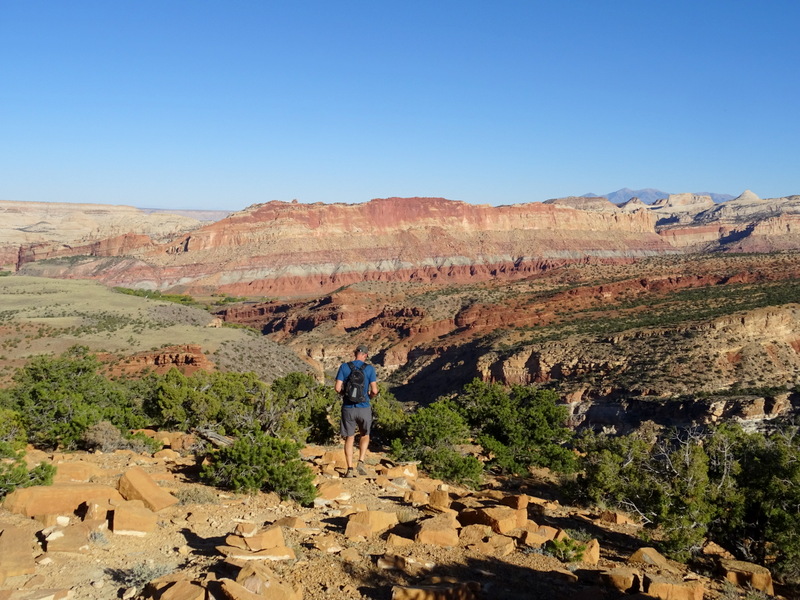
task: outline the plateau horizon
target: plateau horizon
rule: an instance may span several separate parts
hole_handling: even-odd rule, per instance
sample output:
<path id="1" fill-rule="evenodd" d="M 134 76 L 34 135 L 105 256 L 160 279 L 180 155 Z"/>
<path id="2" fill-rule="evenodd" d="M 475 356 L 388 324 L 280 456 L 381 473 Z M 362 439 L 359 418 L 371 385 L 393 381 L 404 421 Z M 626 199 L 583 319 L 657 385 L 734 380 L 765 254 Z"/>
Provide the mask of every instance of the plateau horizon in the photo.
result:
<path id="1" fill-rule="evenodd" d="M 295 203 L 313 205 L 335 205 L 339 204 L 350 205 L 364 204 L 376 200 L 388 198 L 443 198 L 451 201 L 474 205 L 502 206 L 520 204 L 544 203 L 566 198 L 605 198 L 614 204 L 621 204 L 633 198 L 637 198 L 647 205 L 670 196 L 687 192 L 667 192 L 653 188 L 644 188 L 635 190 L 628 188 L 621 188 L 615 191 L 602 194 L 588 193 L 572 195 L 568 194 L 545 199 L 516 202 L 509 202 L 501 200 L 487 201 L 477 201 L 439 196 L 417 194 L 409 196 L 396 195 L 378 196 L 363 200 L 341 201 L 307 200 L 296 198 L 288 199 L 272 198 L 268 200 L 238 204 L 234 206 L 211 206 L 201 207 L 183 203 L 179 206 L 145 205 L 145 201 L 138 203 L 106 201 L 100 202 L 63 199 L 42 201 L 38 200 L 22 200 L 11 198 L 0 198 L 4 202 L 41 203 L 48 204 L 99 205 L 122 206 L 134 208 L 147 212 L 182 211 L 217 213 L 221 212 L 234 213 L 252 206 L 272 202 Z M 710 196 L 715 203 L 725 202 L 752 190 L 744 190 L 739 194 L 732 194 L 716 192 L 688 192 L 698 196 Z M 771 196 L 763 196 L 756 193 L 760 198 L 771 198 Z M 787 194 L 775 198 L 791 196 L 795 194 Z"/>

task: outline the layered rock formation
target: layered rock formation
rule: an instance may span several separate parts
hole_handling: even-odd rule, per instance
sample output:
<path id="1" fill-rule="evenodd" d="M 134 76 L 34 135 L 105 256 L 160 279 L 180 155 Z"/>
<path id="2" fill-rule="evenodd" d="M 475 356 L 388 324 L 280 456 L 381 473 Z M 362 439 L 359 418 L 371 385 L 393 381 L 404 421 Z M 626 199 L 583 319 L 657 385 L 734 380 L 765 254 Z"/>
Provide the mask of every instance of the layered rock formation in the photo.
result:
<path id="1" fill-rule="evenodd" d="M 119 254 L 140 246 L 166 240 L 197 228 L 201 225 L 201 221 L 192 217 L 163 212 L 151 213 L 129 206 L 59 203 L 0 201 L 0 268 L 15 268 L 19 262 L 25 262 L 58 256 L 82 254 L 108 255 L 113 252 Z"/>
<path id="2" fill-rule="evenodd" d="M 661 236 L 673 246 L 691 251 L 768 252 L 779 250 L 788 250 L 800 248 L 800 196 L 796 195 L 782 198 L 764 200 L 747 190 L 737 198 L 720 204 L 714 204 L 710 197 L 687 194 L 674 195 L 653 205 L 652 212 L 657 218 L 657 228 Z"/>
<path id="3" fill-rule="evenodd" d="M 92 277 L 112 285 L 200 293 L 220 292 L 255 297 L 267 295 L 294 296 L 329 292 L 339 287 L 361 281 L 448 281 L 456 283 L 488 279 L 526 277 L 568 263 L 629 261 L 660 254 L 719 250 L 756 252 L 799 248 L 800 244 L 800 195 L 763 201 L 750 191 L 729 202 L 715 205 L 710 196 L 676 193 L 649 206 L 632 200 L 619 207 L 602 198 L 563 198 L 546 202 L 504 206 L 473 205 L 439 198 L 387 198 L 360 204 L 305 204 L 277 202 L 256 205 L 205 226 L 186 217 L 145 212 L 128 207 L 27 203 L 0 203 L 4 221 L 0 232 L 2 263 L 29 273 L 61 277 Z M 34 266 L 42 260 L 68 257 L 71 261 Z"/>
<path id="4" fill-rule="evenodd" d="M 357 281 L 407 280 L 426 281 L 446 279 L 454 282 L 502 276 L 519 278 L 567 262 L 628 260 L 673 251 L 654 231 L 654 220 L 647 212 L 625 213 L 609 205 L 609 210 L 580 210 L 563 205 L 534 203 L 510 206 L 477 206 L 435 198 L 391 198 L 360 204 L 306 205 L 276 202 L 254 206 L 164 244 L 128 237 L 60 249 L 23 247 L 20 251 L 20 268 L 40 259 L 60 256 L 127 257 L 139 262 L 126 262 L 124 272 L 109 276 L 106 262 L 100 269 L 79 261 L 38 270 L 26 267 L 26 272 L 58 276 L 99 276 L 111 284 L 143 288 L 184 290 L 193 293 L 219 291 L 240 295 L 284 295 L 323 292 Z"/>

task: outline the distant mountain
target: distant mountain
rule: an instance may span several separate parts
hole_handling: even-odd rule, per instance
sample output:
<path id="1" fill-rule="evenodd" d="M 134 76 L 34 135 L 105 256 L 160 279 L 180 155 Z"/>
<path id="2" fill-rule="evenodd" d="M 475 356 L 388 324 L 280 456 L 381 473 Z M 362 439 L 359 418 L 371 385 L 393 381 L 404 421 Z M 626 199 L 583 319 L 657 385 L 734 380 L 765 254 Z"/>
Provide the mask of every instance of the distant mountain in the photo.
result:
<path id="1" fill-rule="evenodd" d="M 622 204 L 635 197 L 646 204 L 652 204 L 657 201 L 669 197 L 671 193 L 651 188 L 647 188 L 638 190 L 633 190 L 629 188 L 622 188 L 622 189 L 602 195 L 615 204 Z M 725 202 L 734 198 L 732 195 L 706 192 L 696 192 L 697 195 L 709 195 L 715 203 Z M 583 194 L 583 197 L 599 197 L 596 193 Z"/>

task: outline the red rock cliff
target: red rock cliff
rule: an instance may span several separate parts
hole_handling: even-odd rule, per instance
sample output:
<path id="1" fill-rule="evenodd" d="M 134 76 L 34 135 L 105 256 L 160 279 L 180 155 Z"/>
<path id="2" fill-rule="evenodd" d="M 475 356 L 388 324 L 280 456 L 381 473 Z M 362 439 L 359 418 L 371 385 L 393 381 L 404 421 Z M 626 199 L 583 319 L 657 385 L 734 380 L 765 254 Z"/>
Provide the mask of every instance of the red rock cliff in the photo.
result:
<path id="1" fill-rule="evenodd" d="M 438 198 L 382 198 L 361 204 L 306 204 L 275 202 L 255 205 L 221 220 L 175 236 L 163 243 L 148 235 L 118 234 L 104 238 L 91 237 L 66 244 L 55 239 L 19 248 L 19 266 L 46 258 L 69 256 L 94 257 L 65 264 L 25 267 L 28 272 L 59 277 L 94 277 L 112 285 L 201 293 L 218 292 L 250 296 L 294 296 L 328 293 L 344 285 L 364 281 L 442 281 L 461 282 L 502 277 L 522 277 L 570 262 L 624 262 L 657 254 L 715 250 L 756 251 L 800 248 L 797 220 L 800 216 L 800 196 L 762 201 L 749 192 L 721 207 L 702 196 L 677 195 L 649 208 L 620 208 L 603 199 L 570 198 L 549 202 L 501 206 L 475 205 Z"/>
<path id="2" fill-rule="evenodd" d="M 365 280 L 452 280 L 525 275 L 560 263 L 589 260 L 625 260 L 671 251 L 672 247 L 654 232 L 654 218 L 645 211 L 626 213 L 615 208 L 605 211 L 586 211 L 564 206 L 535 203 L 507 206 L 474 205 L 437 198 L 388 198 L 361 204 L 304 204 L 277 202 L 256 205 L 162 245 L 144 244 L 135 250 L 125 243 L 92 248 L 93 255 L 127 255 L 143 261 L 109 283 L 201 292 L 221 290 L 236 295 L 294 295 L 330 291 L 342 285 Z"/>

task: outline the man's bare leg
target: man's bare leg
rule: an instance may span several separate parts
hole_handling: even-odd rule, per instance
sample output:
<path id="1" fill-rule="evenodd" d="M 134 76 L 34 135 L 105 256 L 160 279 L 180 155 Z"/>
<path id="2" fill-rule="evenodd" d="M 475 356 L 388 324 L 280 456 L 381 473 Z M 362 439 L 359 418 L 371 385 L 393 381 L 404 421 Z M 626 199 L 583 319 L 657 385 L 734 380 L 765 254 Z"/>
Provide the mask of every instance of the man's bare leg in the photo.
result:
<path id="1" fill-rule="evenodd" d="M 361 435 L 359 442 L 359 457 L 356 471 L 357 471 L 359 475 L 365 476 L 369 473 L 366 470 L 364 462 L 366 455 L 369 443 L 369 435 Z"/>
<path id="2" fill-rule="evenodd" d="M 367 453 L 370 437 L 369 435 L 361 435 L 359 442 L 359 462 L 363 462 L 365 459 Z"/>
<path id="3" fill-rule="evenodd" d="M 345 437 L 344 450 L 346 461 L 347 469 L 349 470 L 353 468 L 353 457 L 354 441 L 355 435 Z"/>

